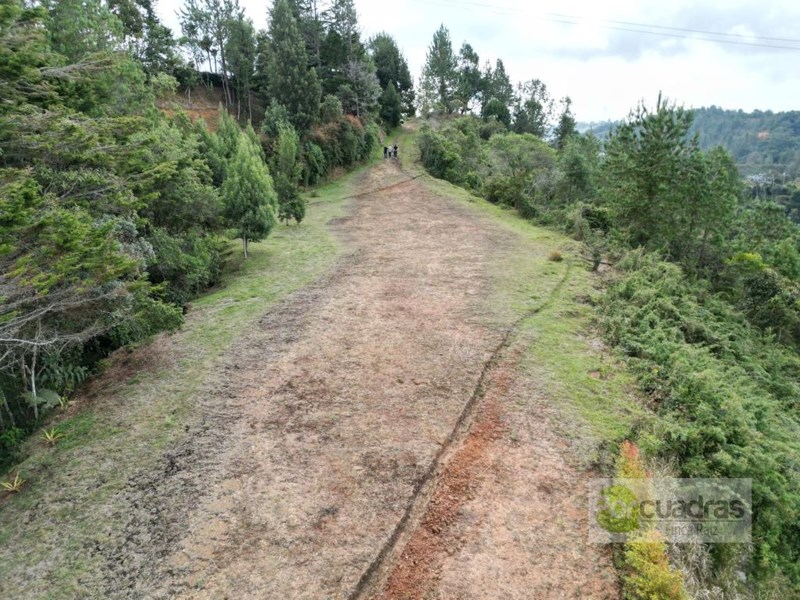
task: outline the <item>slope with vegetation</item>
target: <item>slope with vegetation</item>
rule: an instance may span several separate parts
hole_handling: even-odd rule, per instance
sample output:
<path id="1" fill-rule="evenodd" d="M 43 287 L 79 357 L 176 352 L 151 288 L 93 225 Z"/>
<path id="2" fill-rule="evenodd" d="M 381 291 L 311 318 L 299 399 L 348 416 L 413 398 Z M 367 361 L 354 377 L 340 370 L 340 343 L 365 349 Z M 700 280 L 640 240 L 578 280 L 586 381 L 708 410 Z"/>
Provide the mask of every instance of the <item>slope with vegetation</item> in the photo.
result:
<path id="1" fill-rule="evenodd" d="M 706 108 L 692 109 L 693 120 L 691 132 L 697 134 L 700 148 L 705 151 L 721 146 L 732 156 L 743 178 L 748 194 L 770 200 L 782 205 L 791 219 L 796 223 L 800 223 L 800 111 L 777 112 L 756 110 L 750 113 L 739 110 L 727 110 L 713 106 Z M 591 131 L 595 136 L 604 139 L 618 126 L 620 122 L 608 122 L 600 124 L 580 124 L 578 129 Z"/>
<path id="2" fill-rule="evenodd" d="M 221 281 L 231 257 L 229 238 L 241 238 L 245 257 L 251 243 L 267 238 L 278 220 L 302 222 L 306 206 L 298 191 L 368 157 L 378 141 L 380 121 L 392 128 L 413 105 L 413 90 L 405 60 L 391 37 L 382 33 L 367 44 L 361 43 L 353 1 L 337 0 L 323 14 L 316 4 L 280 0 L 271 8 L 268 31 L 256 32 L 236 0 L 188 0 L 181 9 L 182 37 L 178 40 L 157 18 L 151 0 L 32 2 L 4 0 L 0 3 L 0 389 L 0 466 L 9 467 L 20 458 L 20 443 L 95 370 L 99 361 L 115 349 L 182 326 L 186 303 Z M 193 122 L 181 108 L 197 89 L 223 100 L 211 132 L 201 118 Z"/>
<path id="3" fill-rule="evenodd" d="M 535 81 L 513 94 L 499 67 L 476 72 L 477 56 L 467 43 L 457 57 L 445 28 L 438 30 L 431 44 L 422 80 L 423 105 L 438 116 L 438 126 L 424 125 L 420 135 L 421 161 L 429 173 L 463 187 L 499 205 L 515 209 L 522 217 L 561 230 L 584 242 L 586 263 L 596 270 L 609 260 L 616 266 L 596 315 L 609 343 L 625 355 L 657 418 L 635 425 L 626 435 L 637 442 L 649 459 L 673 465 L 671 472 L 684 477 L 752 478 L 753 482 L 753 546 L 707 546 L 706 569 L 686 567 L 687 579 L 698 593 L 766 595 L 798 589 L 800 480 L 797 469 L 800 458 L 800 389 L 797 385 L 800 342 L 800 228 L 787 218 L 784 208 L 769 199 L 744 193 L 733 157 L 720 147 L 704 149 L 692 131 L 693 115 L 659 98 L 654 110 L 642 105 L 606 139 L 603 154 L 594 135 L 577 135 L 568 105 L 556 121 L 547 110 L 546 86 Z M 657 593 L 637 579 L 637 590 L 629 590 L 630 597 L 678 597 L 664 591 Z M 686 554 L 673 547 L 673 560 L 680 564 Z M 748 584 L 742 585 L 734 571 L 744 572 Z M 626 556 L 637 556 L 635 545 Z"/>
<path id="4" fill-rule="evenodd" d="M 510 211 L 580 241 L 586 268 L 604 273 L 606 288 L 600 297 L 590 294 L 589 278 L 567 278 L 570 265 L 550 238 L 507 248 L 548 249 L 551 260 L 502 255 L 515 270 L 547 283 L 553 299 L 565 285 L 595 306 L 554 310 L 549 299 L 530 308 L 533 283 L 509 277 L 489 285 L 488 270 L 502 271 L 499 231 L 423 187 L 413 189 L 455 220 L 471 250 L 464 269 L 487 289 L 517 286 L 482 301 L 496 304 L 478 310 L 446 276 L 459 256 L 437 246 L 425 264 L 441 259 L 441 277 L 423 281 L 419 295 L 438 288 L 463 318 L 419 323 L 447 324 L 424 366 L 447 406 L 420 392 L 421 413 L 406 416 L 434 429 L 433 441 L 402 460 L 376 453 L 385 443 L 348 458 L 367 470 L 405 475 L 353 482 L 373 492 L 384 485 L 395 512 L 419 485 L 418 472 L 448 435 L 447 426 L 499 330 L 495 324 L 472 323 L 470 369 L 450 387 L 434 357 L 466 347 L 455 324 L 478 312 L 552 341 L 557 353 L 531 343 L 550 397 L 574 403 L 606 446 L 621 444 L 614 473 L 645 475 L 649 469 L 689 477 L 752 478 L 753 544 L 674 548 L 651 536 L 632 541 L 620 554 L 625 595 L 630 598 L 792 596 L 800 586 L 800 299 L 800 232 L 796 185 L 756 180 L 743 189 L 736 163 L 793 168 L 794 116 L 754 115 L 755 141 L 726 130 L 716 109 L 691 113 L 660 99 L 653 109 L 641 105 L 603 141 L 577 133 L 569 97 L 557 104 L 538 78 L 514 85 L 501 60 L 481 66 L 478 52 L 467 42 L 455 53 L 447 27 L 438 28 L 417 91 L 396 41 L 384 32 L 362 43 L 354 1 L 275 0 L 267 31 L 256 32 L 236 0 L 185 0 L 180 41 L 157 20 L 151 0 L 0 0 L 0 464 L 5 470 L 3 509 L 14 516 L 0 536 L 11 557 L 2 563 L 23 590 L 30 570 L 56 562 L 64 568 L 33 582 L 39 595 L 79 592 L 83 584 L 115 592 L 135 583 L 136 569 L 113 573 L 140 541 L 150 487 L 181 485 L 151 472 L 175 473 L 182 456 L 161 452 L 177 439 L 172 427 L 185 418 L 209 457 L 222 445 L 190 400 L 197 379 L 273 301 L 308 283 L 331 265 L 337 247 L 323 227 L 336 211 L 328 208 L 309 219 L 302 190 L 370 157 L 384 128 L 395 127 L 418 106 L 429 121 L 418 134 L 420 161 L 429 172 L 501 207 L 490 214 L 508 223 Z M 68 400 L 113 351 L 180 328 L 188 320 L 182 339 L 209 351 L 175 355 L 181 378 L 160 374 L 151 390 L 132 392 L 131 413 L 107 403 L 73 416 Z M 624 381 L 581 374 L 587 312 L 634 373 L 647 408 L 599 404 L 601 391 L 612 385 L 617 399 Z M 364 270 L 388 278 L 381 242 L 406 270 L 420 264 L 398 242 L 368 228 L 357 232 L 369 247 Z M 212 128 L 163 99 L 189 97 L 200 87 L 223 100 Z M 115 539 L 113 501 L 97 531 L 91 507 L 119 494 L 130 500 L 128 537 Z M 339 288 L 354 326 L 338 330 L 346 345 L 359 340 L 371 360 L 382 355 L 368 341 L 347 338 L 361 331 L 350 284 Z M 391 306 L 395 293 L 381 295 L 378 324 L 389 315 L 401 329 L 416 303 Z M 318 508 L 306 542 L 358 502 Z M 326 388 L 317 379 L 278 391 L 300 404 Z M 235 239 L 240 238 L 246 278 L 230 279 Z M 372 522 L 370 548 L 383 542 L 393 518 Z M 333 429 L 365 407 L 350 406 L 340 415 L 317 415 Z M 301 428 L 309 426 L 289 402 L 280 418 Z M 310 360 L 331 361 L 311 339 L 301 339 Z M 167 492 L 152 500 L 170 514 L 182 511 Z M 714 129 L 729 152 L 692 133 Z M 162 541 L 169 550 L 180 534 L 172 521 Z M 529 415 L 519 415 L 519 427 L 532 437 L 548 432 L 530 430 Z M 60 426 L 40 430 L 55 411 L 67 417 Z M 81 581 L 99 569 L 111 570 L 107 581 Z M 400 235 L 419 236 L 423 210 L 408 217 L 418 228 Z M 343 490 L 336 470 L 327 469 L 331 490 Z M 64 543 L 47 528 L 65 520 Z M 381 195 L 384 222 L 392 224 L 389 199 Z M 148 585 L 163 581 L 152 559 Z M 190 301 L 214 319 L 192 318 Z M 342 314 L 334 302 L 319 324 Z M 409 384 L 387 371 L 386 386 Z M 297 442 L 289 428 L 282 429 L 287 449 Z M 227 282 L 230 288 L 198 299 L 205 291 Z M 192 472 L 199 489 L 205 475 L 201 465 Z M 255 405 L 251 427 L 266 421 Z M 502 435 L 484 439 L 495 453 Z M 343 371 L 349 356 L 333 348 Z M 233 463 L 247 443 L 226 453 Z M 319 586 L 342 586 L 312 574 Z M 509 436 L 504 456 L 511 457 L 515 441 Z M 529 455 L 515 457 L 527 470 Z M 251 244 L 272 237 L 266 247 Z"/>

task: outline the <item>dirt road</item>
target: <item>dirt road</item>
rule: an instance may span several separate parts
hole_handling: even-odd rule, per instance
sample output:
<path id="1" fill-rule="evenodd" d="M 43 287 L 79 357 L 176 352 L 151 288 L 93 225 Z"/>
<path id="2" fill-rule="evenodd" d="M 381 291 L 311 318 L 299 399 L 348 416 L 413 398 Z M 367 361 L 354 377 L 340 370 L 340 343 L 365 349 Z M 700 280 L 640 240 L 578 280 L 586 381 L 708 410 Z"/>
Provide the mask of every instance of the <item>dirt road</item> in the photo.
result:
<path id="1" fill-rule="evenodd" d="M 514 333 L 518 315 L 492 304 L 498 264 L 515 252 L 537 252 L 487 217 L 403 171 L 395 161 L 384 161 L 362 175 L 348 216 L 331 224 L 348 251 L 325 277 L 279 304 L 250 328 L 201 387 L 196 419 L 187 424 L 183 441 L 166 449 L 159 470 L 136 474 L 112 505 L 120 534 L 97 549 L 108 568 L 97 576 L 107 598 L 156 598 L 613 598 L 619 595 L 610 557 L 603 549 L 585 543 L 581 479 L 568 443 L 553 431 L 554 414 L 532 378 L 517 367 L 525 344 Z"/>

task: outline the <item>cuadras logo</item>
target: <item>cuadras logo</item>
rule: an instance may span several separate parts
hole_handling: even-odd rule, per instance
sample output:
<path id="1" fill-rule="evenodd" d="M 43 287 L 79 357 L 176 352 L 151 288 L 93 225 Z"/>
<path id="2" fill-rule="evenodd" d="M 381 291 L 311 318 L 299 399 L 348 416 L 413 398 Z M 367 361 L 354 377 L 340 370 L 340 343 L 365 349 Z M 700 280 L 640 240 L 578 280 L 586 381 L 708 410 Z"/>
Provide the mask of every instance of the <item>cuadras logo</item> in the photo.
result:
<path id="1" fill-rule="evenodd" d="M 671 543 L 747 543 L 751 542 L 752 518 L 752 481 L 747 479 L 614 478 L 598 479 L 590 481 L 588 507 L 590 516 L 589 539 L 599 543 L 615 543 L 624 541 L 634 534 L 649 530 L 659 530 Z"/>
<path id="2" fill-rule="evenodd" d="M 707 500 L 701 495 L 697 498 L 689 500 L 679 499 L 657 500 L 645 500 L 640 503 L 638 509 L 641 516 L 647 520 L 659 519 L 664 520 L 684 520 L 689 519 L 722 520 L 722 521 L 743 519 L 747 513 L 747 507 L 743 501 L 736 498 L 728 500 Z"/>
<path id="3" fill-rule="evenodd" d="M 639 529 L 640 511 L 639 500 L 634 492 L 624 485 L 613 485 L 603 489 L 600 494 L 599 509 L 596 516 L 598 524 L 606 530 L 612 533 L 629 533 Z"/>

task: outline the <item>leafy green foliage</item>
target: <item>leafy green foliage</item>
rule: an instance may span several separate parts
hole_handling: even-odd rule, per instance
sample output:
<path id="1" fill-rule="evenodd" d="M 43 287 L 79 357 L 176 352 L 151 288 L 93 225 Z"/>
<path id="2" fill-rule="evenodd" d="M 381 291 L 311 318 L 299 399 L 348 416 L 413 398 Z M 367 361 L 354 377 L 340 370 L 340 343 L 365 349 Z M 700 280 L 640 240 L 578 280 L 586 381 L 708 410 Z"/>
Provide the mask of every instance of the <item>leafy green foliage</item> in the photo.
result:
<path id="1" fill-rule="evenodd" d="M 305 132 L 318 117 L 321 92 L 321 87 L 315 70 L 308 67 L 309 61 L 305 47 L 305 43 L 301 35 L 289 4 L 287 0 L 277 0 L 271 10 L 269 31 L 271 44 L 268 67 L 269 74 L 268 83 L 270 96 L 273 101 L 283 105 L 289 112 L 291 122 L 298 131 Z"/>
<path id="2" fill-rule="evenodd" d="M 242 238 L 244 254 L 247 258 L 248 242 L 264 240 L 275 224 L 275 211 L 277 207 L 277 200 L 267 166 L 260 158 L 259 151 L 246 136 L 241 135 L 237 150 L 228 168 L 228 174 L 222 188 L 222 193 L 225 203 L 224 215 L 232 227 L 236 228 L 237 236 Z"/>
<path id="3" fill-rule="evenodd" d="M 383 92 L 379 101 L 380 106 L 380 110 L 379 114 L 381 119 L 388 129 L 396 128 L 400 125 L 402 113 L 401 97 L 391 81 Z"/>
<path id="4" fill-rule="evenodd" d="M 763 575 L 778 567 L 797 580 L 800 550 L 797 526 L 800 503 L 800 478 L 794 466 L 800 459 L 800 388 L 797 383 L 800 361 L 794 352 L 765 338 L 725 301 L 711 293 L 706 284 L 690 282 L 677 266 L 640 253 L 632 253 L 620 266 L 627 270 L 625 277 L 612 287 L 602 305 L 602 322 L 610 342 L 624 351 L 662 418 L 654 423 L 652 431 L 641 431 L 640 438 L 650 451 L 676 458 L 682 475 L 689 477 L 753 478 L 753 530 L 755 554 L 752 568 Z"/>
<path id="5" fill-rule="evenodd" d="M 603 165 L 605 198 L 621 230 L 625 232 L 629 244 L 662 251 L 695 268 L 705 268 L 731 222 L 737 202 L 738 184 L 735 166 L 725 151 L 717 150 L 705 154 L 700 151 L 697 138 L 690 136 L 691 114 L 682 109 L 670 106 L 660 98 L 653 113 L 642 104 L 606 143 L 607 156 Z"/>
<path id="6" fill-rule="evenodd" d="M 305 215 L 305 201 L 300 196 L 298 186 L 301 173 L 300 150 L 299 140 L 295 131 L 289 124 L 281 125 L 271 161 L 275 191 L 278 198 L 278 219 L 287 223 L 293 218 L 299 224 Z"/>
<path id="7" fill-rule="evenodd" d="M 442 24 L 435 33 L 427 54 L 422 76 L 421 88 L 423 111 L 424 115 L 434 111 L 449 114 L 455 110 L 455 92 L 458 84 L 457 65 L 457 60 L 453 50 L 449 30 Z"/>
<path id="8" fill-rule="evenodd" d="M 650 531 L 627 544 L 624 555 L 625 571 L 623 579 L 625 596 L 626 600 L 688 600 L 688 596 L 684 588 L 683 575 L 670 567 L 666 550 L 666 544 L 662 536 L 658 532 Z"/>
<path id="9" fill-rule="evenodd" d="M 388 102 L 382 99 L 380 104 L 382 113 L 387 105 L 393 106 L 397 103 L 400 112 L 410 115 L 414 114 L 414 107 L 415 95 L 413 82 L 407 62 L 394 39 L 386 33 L 380 33 L 369 40 L 368 47 L 376 72 L 379 83 L 385 94 L 390 86 L 394 88 L 394 93 L 399 95 L 399 101 L 392 100 Z M 386 120 L 385 116 L 381 113 L 381 118 Z"/>

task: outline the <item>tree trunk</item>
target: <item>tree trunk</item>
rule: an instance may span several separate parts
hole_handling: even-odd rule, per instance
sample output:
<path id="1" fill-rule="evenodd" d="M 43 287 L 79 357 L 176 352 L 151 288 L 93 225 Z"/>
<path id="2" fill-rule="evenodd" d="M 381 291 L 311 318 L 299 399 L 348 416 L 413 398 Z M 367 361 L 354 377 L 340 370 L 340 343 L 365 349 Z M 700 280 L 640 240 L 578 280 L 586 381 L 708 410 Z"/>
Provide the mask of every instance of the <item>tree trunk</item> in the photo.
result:
<path id="1" fill-rule="evenodd" d="M 36 381 L 36 372 L 37 350 L 34 346 L 33 356 L 30 371 L 30 381 L 31 393 L 33 397 L 34 418 L 38 421 L 39 415 L 37 398 Z"/>
<path id="2" fill-rule="evenodd" d="M 220 56 L 220 61 L 222 69 L 223 90 L 226 102 L 226 108 L 232 104 L 232 99 L 230 89 L 230 83 L 228 77 L 228 72 L 224 49 L 224 41 L 220 32 L 218 36 L 218 42 L 220 46 L 219 52 Z"/>
<path id="3" fill-rule="evenodd" d="M 241 88 L 239 83 L 237 81 L 236 101 L 237 99 L 237 124 L 241 124 Z"/>
<path id="4" fill-rule="evenodd" d="M 248 260 L 248 241 L 246 236 L 243 236 L 243 246 L 244 258 Z"/>
<path id="5" fill-rule="evenodd" d="M 4 408 L 8 414 L 12 427 L 16 427 L 15 419 L 13 413 L 10 409 L 7 399 L 4 394 L 0 391 L 0 398 L 2 398 Z"/>

